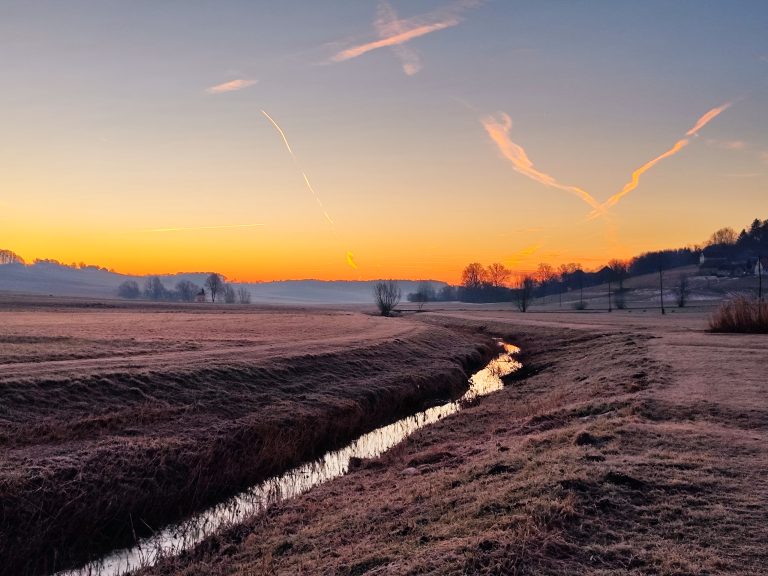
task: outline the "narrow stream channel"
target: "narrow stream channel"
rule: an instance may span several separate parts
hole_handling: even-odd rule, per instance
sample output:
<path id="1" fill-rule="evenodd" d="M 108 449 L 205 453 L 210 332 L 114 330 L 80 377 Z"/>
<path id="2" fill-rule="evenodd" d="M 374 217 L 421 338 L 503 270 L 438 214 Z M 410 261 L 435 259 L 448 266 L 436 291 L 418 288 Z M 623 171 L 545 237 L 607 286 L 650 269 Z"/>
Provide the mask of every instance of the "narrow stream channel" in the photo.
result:
<path id="1" fill-rule="evenodd" d="M 348 473 L 352 458 L 366 459 L 378 457 L 416 431 L 457 412 L 477 398 L 499 390 L 503 387 L 502 378 L 520 369 L 522 365 L 514 358 L 520 348 L 499 341 L 500 353 L 483 368 L 470 377 L 467 392 L 456 401 L 427 409 L 361 436 L 342 449 L 326 453 L 323 457 L 265 481 L 178 524 L 170 526 L 150 537 L 140 540 L 134 547 L 115 551 L 100 560 L 74 570 L 59 572 L 55 576 L 120 576 L 141 568 L 154 565 L 161 558 L 177 555 L 193 547 L 209 536 L 258 514 L 275 503 L 301 495 L 315 486 Z"/>

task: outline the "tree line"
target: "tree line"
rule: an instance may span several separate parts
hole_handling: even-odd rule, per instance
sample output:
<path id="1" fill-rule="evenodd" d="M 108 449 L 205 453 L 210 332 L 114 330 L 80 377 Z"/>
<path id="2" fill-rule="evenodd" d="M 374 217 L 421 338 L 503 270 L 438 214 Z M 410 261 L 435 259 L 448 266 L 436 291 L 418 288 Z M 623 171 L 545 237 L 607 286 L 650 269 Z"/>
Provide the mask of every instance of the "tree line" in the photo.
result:
<path id="1" fill-rule="evenodd" d="M 179 280 L 173 289 L 168 289 L 158 276 L 150 276 L 145 279 L 143 290 L 135 280 L 128 280 L 120 284 L 117 291 L 119 297 L 129 299 L 137 299 L 141 298 L 153 301 L 182 302 L 209 301 L 214 303 L 218 300 L 228 304 L 251 304 L 251 294 L 245 286 L 234 286 L 226 281 L 222 275 L 215 273 L 210 273 L 206 278 L 202 287 L 188 280 Z"/>
<path id="2" fill-rule="evenodd" d="M 610 292 L 609 305 L 624 309 L 625 281 L 628 277 L 660 272 L 666 269 L 683 267 L 697 264 L 702 250 L 713 250 L 720 255 L 733 256 L 744 254 L 755 257 L 768 255 L 768 220 L 755 219 L 750 226 L 737 234 L 732 228 L 722 228 L 713 233 L 704 244 L 680 248 L 646 252 L 628 260 L 614 259 L 599 269 L 592 271 L 585 270 L 580 263 L 568 263 L 555 267 L 546 263 L 540 263 L 535 271 L 517 276 L 508 268 L 499 262 L 485 266 L 478 262 L 469 263 L 463 270 L 459 286 L 445 286 L 436 292 L 430 283 L 421 282 L 415 292 L 407 295 L 408 300 L 422 306 L 424 302 L 455 300 L 474 303 L 515 302 L 520 310 L 525 311 L 533 298 L 561 297 L 564 292 L 580 291 L 580 298 L 574 307 L 584 309 L 583 289 L 607 283 Z M 686 278 L 682 277 L 674 289 L 678 306 L 684 306 L 690 290 Z"/>

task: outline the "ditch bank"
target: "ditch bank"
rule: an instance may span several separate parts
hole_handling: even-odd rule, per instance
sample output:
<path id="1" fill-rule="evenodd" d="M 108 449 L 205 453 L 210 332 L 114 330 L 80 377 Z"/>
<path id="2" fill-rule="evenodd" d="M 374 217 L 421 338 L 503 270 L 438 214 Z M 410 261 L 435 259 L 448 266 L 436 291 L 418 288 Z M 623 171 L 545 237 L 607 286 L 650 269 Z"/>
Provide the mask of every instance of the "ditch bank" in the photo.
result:
<path id="1" fill-rule="evenodd" d="M 206 370 L 185 371 L 183 366 L 169 366 L 162 370 L 40 381 L 4 382 L 0 390 L 5 409 L 0 424 L 0 574 L 31 575 L 51 573 L 86 563 L 112 549 L 132 545 L 136 540 L 261 481 L 346 444 L 353 438 L 445 399 L 456 398 L 467 389 L 467 376 L 488 361 L 495 351 L 492 339 L 475 331 L 432 326 L 412 336 L 338 353 L 281 357 L 253 365 L 219 366 Z"/>

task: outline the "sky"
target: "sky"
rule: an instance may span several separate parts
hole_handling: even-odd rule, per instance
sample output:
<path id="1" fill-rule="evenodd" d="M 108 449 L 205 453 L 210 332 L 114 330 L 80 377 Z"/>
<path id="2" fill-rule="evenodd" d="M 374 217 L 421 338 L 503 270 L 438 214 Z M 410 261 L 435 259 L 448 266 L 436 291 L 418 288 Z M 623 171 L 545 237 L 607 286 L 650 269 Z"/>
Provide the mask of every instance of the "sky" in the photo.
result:
<path id="1" fill-rule="evenodd" d="M 25 257 L 96 264 L 131 274 L 218 270 L 232 280 L 426 278 L 456 282 L 467 262 L 501 262 L 519 272 L 534 269 L 538 263 L 577 262 L 588 268 L 650 250 L 701 243 L 718 227 L 744 228 L 755 218 L 768 219 L 768 2 L 760 0 L 420 0 L 226 1 L 178 0 L 0 0 L 0 245 Z"/>

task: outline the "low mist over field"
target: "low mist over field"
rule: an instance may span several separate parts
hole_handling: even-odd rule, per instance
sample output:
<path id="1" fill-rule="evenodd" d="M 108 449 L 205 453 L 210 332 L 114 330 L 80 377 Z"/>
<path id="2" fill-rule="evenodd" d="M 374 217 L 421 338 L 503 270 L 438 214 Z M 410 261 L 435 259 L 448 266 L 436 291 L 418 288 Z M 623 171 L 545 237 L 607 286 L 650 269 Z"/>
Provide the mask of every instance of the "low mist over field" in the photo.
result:
<path id="1" fill-rule="evenodd" d="M 0 291 L 20 293 L 109 298 L 117 298 L 120 284 L 132 280 L 142 287 L 147 277 L 125 275 L 92 266 L 68 266 L 50 262 L 41 262 L 30 265 L 18 264 L 0 265 Z M 314 304 L 367 304 L 372 302 L 372 291 L 375 281 L 339 281 L 296 280 L 256 283 L 236 283 L 248 290 L 254 303 Z M 178 282 L 186 280 L 199 287 L 203 286 L 209 273 L 179 273 L 157 276 L 170 291 Z M 399 284 L 403 293 L 415 292 L 419 283 L 411 280 L 399 280 Z M 446 283 L 430 281 L 437 291 Z"/>

